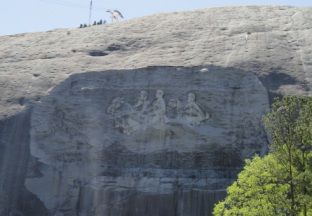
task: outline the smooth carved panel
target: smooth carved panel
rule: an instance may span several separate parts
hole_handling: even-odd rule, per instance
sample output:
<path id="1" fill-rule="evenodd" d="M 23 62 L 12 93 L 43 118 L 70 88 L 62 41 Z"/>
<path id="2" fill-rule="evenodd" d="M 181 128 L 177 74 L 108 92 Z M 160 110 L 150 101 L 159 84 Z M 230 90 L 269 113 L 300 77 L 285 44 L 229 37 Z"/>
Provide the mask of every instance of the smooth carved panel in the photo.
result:
<path id="1" fill-rule="evenodd" d="M 143 132 L 149 128 L 156 128 L 161 129 L 165 127 L 165 125 L 180 125 L 194 127 L 209 119 L 209 113 L 202 110 L 196 101 L 196 97 L 194 93 L 188 93 L 187 97 L 187 101 L 184 105 L 179 99 L 174 98 L 170 98 L 168 104 L 166 102 L 164 98 L 164 91 L 158 89 L 156 91 L 155 98 L 151 103 L 149 100 L 147 91 L 142 90 L 139 95 L 136 104 L 132 105 L 124 100 L 126 99 L 120 97 L 114 98 L 106 111 L 114 118 L 114 124 L 115 128 L 120 129 L 121 133 L 130 134 L 136 132 Z"/>
<path id="2" fill-rule="evenodd" d="M 101 151 L 115 143 L 131 151 L 146 153 L 151 153 L 157 151 L 176 151 L 181 152 L 206 151 L 212 152 L 230 148 L 242 157 L 261 151 L 265 134 L 262 126 L 261 119 L 268 107 L 267 95 L 266 91 L 258 79 L 253 75 L 240 72 L 216 71 L 211 70 L 207 73 L 189 70 L 181 71 L 169 68 L 174 71 L 169 74 L 164 70 L 133 72 L 98 73 L 89 77 L 85 74 L 71 78 L 58 88 L 35 109 L 32 121 L 32 150 L 34 155 L 46 161 L 68 162 L 85 161 L 85 157 L 78 155 L 93 154 L 92 159 L 101 159 Z"/>
<path id="3" fill-rule="evenodd" d="M 62 207 L 66 206 L 66 211 L 73 211 L 72 215 L 77 215 L 76 206 L 82 206 L 78 215 L 91 215 L 95 212 L 107 216 L 113 207 L 116 211 L 113 216 L 123 215 L 121 206 L 132 201 L 123 196 L 128 193 L 143 197 L 148 193 L 156 197 L 163 196 L 170 197 L 177 193 L 177 188 L 187 193 L 194 189 L 198 191 L 221 191 L 232 182 L 243 163 L 244 159 L 257 153 L 261 154 L 266 150 L 267 140 L 261 121 L 263 115 L 268 109 L 269 105 L 267 92 L 257 77 L 251 73 L 229 69 L 211 67 L 203 72 L 198 68 L 156 67 L 152 68 L 124 71 L 102 72 L 93 72 L 74 75 L 56 88 L 33 109 L 31 120 L 31 155 L 37 159 L 40 176 L 26 179 L 26 188 L 39 197 L 46 207 L 54 214 L 64 211 Z M 103 197 L 116 196 L 116 203 L 111 203 Z M 100 198 L 87 205 L 95 196 Z M 51 185 L 48 189 L 47 184 Z"/>

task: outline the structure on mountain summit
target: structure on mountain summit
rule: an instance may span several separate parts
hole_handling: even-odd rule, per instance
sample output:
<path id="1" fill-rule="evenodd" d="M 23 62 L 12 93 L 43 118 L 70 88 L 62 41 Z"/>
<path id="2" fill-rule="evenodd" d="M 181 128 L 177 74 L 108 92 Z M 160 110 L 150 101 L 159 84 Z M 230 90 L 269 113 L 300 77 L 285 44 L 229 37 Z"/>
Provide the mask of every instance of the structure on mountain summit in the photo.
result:
<path id="1" fill-rule="evenodd" d="M 118 22 L 120 20 L 118 19 L 123 19 L 124 17 L 121 12 L 117 10 L 112 10 L 114 11 L 110 10 L 105 11 L 111 14 L 111 18 L 112 22 L 116 22 L 114 21 Z"/>

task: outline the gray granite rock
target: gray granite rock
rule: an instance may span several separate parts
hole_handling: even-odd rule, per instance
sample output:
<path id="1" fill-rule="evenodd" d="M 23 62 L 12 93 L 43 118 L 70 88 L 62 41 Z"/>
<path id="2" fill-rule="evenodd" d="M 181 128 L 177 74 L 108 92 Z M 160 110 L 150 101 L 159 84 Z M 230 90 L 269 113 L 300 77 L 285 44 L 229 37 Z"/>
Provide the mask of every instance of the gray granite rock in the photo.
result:
<path id="1" fill-rule="evenodd" d="M 267 146 L 266 135 L 261 124 L 261 117 L 269 108 L 268 93 L 258 78 L 251 73 L 215 67 L 208 67 L 208 71 L 201 72 L 200 68 L 155 67 L 146 69 L 84 73 L 71 76 L 52 91 L 33 108 L 30 132 L 31 136 L 30 145 L 31 155 L 38 159 L 40 176 L 34 176 L 26 180 L 26 188 L 40 199 L 52 214 L 79 215 L 186 215 L 205 215 L 216 200 L 210 196 L 222 197 L 226 185 L 233 181 L 244 160 L 256 153 L 263 154 Z M 198 200 L 187 200 L 194 195 Z"/>
<path id="2" fill-rule="evenodd" d="M 264 154 L 267 149 L 267 137 L 261 123 L 261 117 L 268 110 L 273 97 L 286 94 L 311 95 L 311 40 L 312 14 L 310 8 L 272 7 L 238 7 L 234 8 L 220 8 L 170 14 L 162 14 L 104 26 L 97 26 L 84 29 L 71 29 L 0 37 L 0 215 L 43 216 L 47 215 L 82 216 L 100 215 L 109 216 L 193 216 L 210 215 L 215 202 L 224 197 L 226 188 L 236 177 L 243 164 L 243 160 L 255 154 Z"/>

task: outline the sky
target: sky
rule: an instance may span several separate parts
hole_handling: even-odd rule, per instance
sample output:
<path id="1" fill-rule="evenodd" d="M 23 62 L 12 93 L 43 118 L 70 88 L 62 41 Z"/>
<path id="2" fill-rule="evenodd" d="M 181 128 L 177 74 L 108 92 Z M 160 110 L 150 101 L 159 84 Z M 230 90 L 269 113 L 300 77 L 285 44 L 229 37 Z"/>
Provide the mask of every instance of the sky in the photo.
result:
<path id="1" fill-rule="evenodd" d="M 60 28 L 73 28 L 77 27 L 82 23 L 88 23 L 89 17 L 89 10 L 90 0 L 0 0 L 1 4 L 0 23 L 0 35 L 8 35 L 29 32 L 45 31 Z M 143 16 L 166 12 L 184 11 L 203 8 L 227 6 L 252 5 L 273 5 L 308 6 L 312 6 L 312 0 L 247 0 L 216 0 L 214 1 L 208 0 L 124 0 L 92 0 L 93 4 L 92 21 L 102 19 L 110 21 L 109 13 L 104 12 L 108 9 L 117 9 L 123 13 L 125 19 L 130 19 Z"/>

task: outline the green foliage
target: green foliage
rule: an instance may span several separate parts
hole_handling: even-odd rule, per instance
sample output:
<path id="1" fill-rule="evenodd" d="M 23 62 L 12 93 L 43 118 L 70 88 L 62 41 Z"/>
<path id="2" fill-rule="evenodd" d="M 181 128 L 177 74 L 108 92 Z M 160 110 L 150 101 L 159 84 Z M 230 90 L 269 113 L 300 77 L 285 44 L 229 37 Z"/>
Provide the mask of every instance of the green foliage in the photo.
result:
<path id="1" fill-rule="evenodd" d="M 266 115 L 264 119 L 265 125 L 271 136 L 270 154 L 264 158 L 256 157 L 251 161 L 247 160 L 244 170 L 240 173 L 236 182 L 228 188 L 228 196 L 224 201 L 217 204 L 214 210 L 214 215 L 300 215 L 312 215 L 312 98 L 308 97 L 300 97 L 290 96 L 277 101 L 273 104 L 271 112 Z"/>
<path id="2" fill-rule="evenodd" d="M 264 121 L 266 126 L 272 135 L 272 144 L 271 142 L 272 151 L 276 156 L 281 164 L 285 167 L 287 175 L 286 181 L 290 186 L 288 193 L 288 196 L 291 200 L 291 210 L 290 215 L 308 214 L 308 209 L 311 209 L 312 197 L 312 166 L 311 162 L 312 152 L 312 99 L 308 97 L 300 97 L 290 96 L 277 101 L 273 105 L 272 111 L 265 117 Z"/>
<path id="3" fill-rule="evenodd" d="M 279 180 L 285 178 L 285 174 L 283 166 L 279 164 L 276 158 L 272 155 L 269 155 L 263 158 L 256 156 L 251 160 L 246 160 L 246 165 L 243 171 L 239 174 L 238 179 L 227 190 L 228 195 L 225 200 L 217 204 L 214 210 L 214 215 L 221 215 L 228 216 L 237 215 L 252 216 L 265 215 L 269 216 L 278 215 L 286 215 L 289 211 L 288 207 L 290 201 L 287 197 L 287 193 L 289 189 L 289 185 Z"/>

